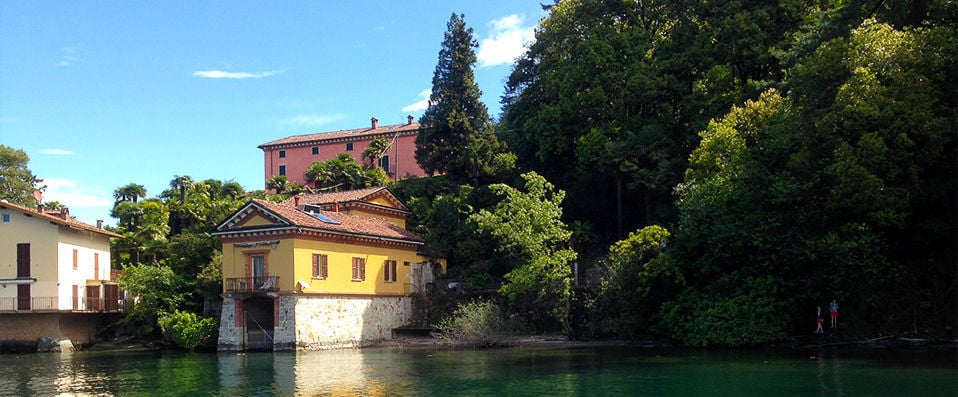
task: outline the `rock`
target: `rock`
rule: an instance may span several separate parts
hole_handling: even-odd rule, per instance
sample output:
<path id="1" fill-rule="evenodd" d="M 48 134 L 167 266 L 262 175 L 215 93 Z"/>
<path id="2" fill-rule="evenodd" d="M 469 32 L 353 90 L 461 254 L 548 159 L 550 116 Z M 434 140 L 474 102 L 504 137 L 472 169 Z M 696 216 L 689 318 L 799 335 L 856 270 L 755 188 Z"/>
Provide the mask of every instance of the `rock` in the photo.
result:
<path id="1" fill-rule="evenodd" d="M 71 340 L 67 338 L 47 337 L 43 337 L 38 341 L 37 352 L 71 352 L 75 350 Z"/>

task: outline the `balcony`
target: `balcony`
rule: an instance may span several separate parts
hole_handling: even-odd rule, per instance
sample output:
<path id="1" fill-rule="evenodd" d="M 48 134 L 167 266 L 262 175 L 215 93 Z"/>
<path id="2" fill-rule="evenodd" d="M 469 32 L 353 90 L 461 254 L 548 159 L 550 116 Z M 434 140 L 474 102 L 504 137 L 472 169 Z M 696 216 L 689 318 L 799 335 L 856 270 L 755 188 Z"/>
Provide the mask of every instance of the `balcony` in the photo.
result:
<path id="1" fill-rule="evenodd" d="M 226 292 L 241 293 L 255 293 L 278 292 L 280 287 L 278 287 L 279 277 L 274 275 L 268 275 L 268 276 L 236 278 L 226 278 L 224 284 L 224 288 Z"/>
<path id="2" fill-rule="evenodd" d="M 127 303 L 125 299 L 83 298 L 78 298 L 74 299 L 68 298 L 63 299 L 56 297 L 32 297 L 26 298 L 4 297 L 0 299 L 0 313 L 52 312 L 98 313 L 112 313 L 125 312 L 127 308 Z"/>

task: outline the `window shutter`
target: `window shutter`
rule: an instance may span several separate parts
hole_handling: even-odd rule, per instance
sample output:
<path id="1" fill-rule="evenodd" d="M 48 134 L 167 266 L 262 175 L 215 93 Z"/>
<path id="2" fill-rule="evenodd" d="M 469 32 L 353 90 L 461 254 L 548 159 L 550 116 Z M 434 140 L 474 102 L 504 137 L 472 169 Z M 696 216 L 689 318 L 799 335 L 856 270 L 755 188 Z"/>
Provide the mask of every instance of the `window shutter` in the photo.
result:
<path id="1" fill-rule="evenodd" d="M 325 255 L 321 255 L 320 262 L 320 275 L 323 279 L 328 277 L 328 257 Z"/>
<path id="2" fill-rule="evenodd" d="M 321 276 L 319 267 L 319 263 L 320 255 L 316 254 L 313 254 L 312 259 L 312 276 L 315 277 L 319 277 Z"/>

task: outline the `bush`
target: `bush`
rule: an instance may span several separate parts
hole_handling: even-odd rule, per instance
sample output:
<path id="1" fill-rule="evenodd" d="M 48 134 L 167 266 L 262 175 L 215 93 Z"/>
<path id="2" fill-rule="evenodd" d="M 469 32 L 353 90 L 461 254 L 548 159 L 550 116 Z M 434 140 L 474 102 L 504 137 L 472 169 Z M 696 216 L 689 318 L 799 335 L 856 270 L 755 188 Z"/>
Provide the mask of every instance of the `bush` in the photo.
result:
<path id="1" fill-rule="evenodd" d="M 177 346 L 184 349 L 192 351 L 199 347 L 211 347 L 217 338 L 215 338 L 218 326 L 216 319 L 202 317 L 194 313 L 180 311 L 176 310 L 173 314 L 165 313 L 158 318 L 158 323 L 165 335 Z"/>
<path id="2" fill-rule="evenodd" d="M 491 301 L 472 301 L 461 305 L 453 312 L 452 317 L 442 320 L 437 327 L 438 331 L 434 334 L 443 341 L 449 343 L 466 345 L 476 347 L 493 347 L 502 345 L 504 341 L 510 334 L 511 328 L 507 319 L 498 305 Z"/>

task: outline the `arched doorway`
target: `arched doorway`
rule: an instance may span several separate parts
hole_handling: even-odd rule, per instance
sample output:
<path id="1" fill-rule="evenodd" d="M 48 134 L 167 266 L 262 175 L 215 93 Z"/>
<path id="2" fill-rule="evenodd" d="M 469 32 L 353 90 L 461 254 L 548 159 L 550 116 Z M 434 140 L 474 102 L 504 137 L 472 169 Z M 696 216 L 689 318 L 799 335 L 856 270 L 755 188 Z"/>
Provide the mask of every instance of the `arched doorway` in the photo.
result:
<path id="1" fill-rule="evenodd" d="M 247 351 L 273 351 L 274 320 L 274 310 L 275 300 L 271 298 L 259 297 L 247 299 L 243 302 L 244 312 L 244 320 L 246 327 L 245 343 Z"/>

